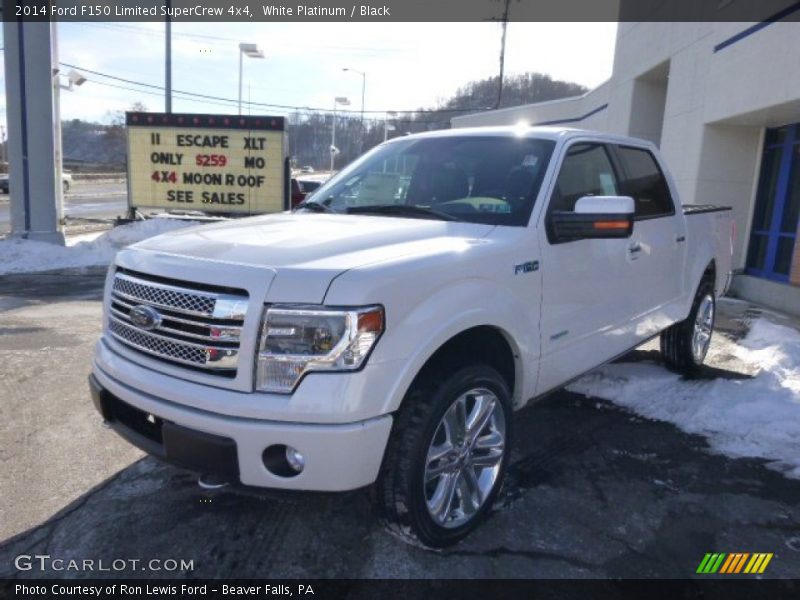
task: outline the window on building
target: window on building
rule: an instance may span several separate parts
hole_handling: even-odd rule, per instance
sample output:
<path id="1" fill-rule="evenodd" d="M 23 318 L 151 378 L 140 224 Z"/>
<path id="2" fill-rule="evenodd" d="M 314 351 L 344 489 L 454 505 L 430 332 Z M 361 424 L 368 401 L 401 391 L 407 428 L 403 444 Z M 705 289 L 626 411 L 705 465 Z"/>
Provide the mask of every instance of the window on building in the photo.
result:
<path id="1" fill-rule="evenodd" d="M 550 205 L 550 210 L 574 211 L 576 201 L 583 196 L 613 196 L 618 195 L 618 180 L 606 149 L 602 144 L 578 143 L 569 148 L 561 166 Z"/>
<path id="2" fill-rule="evenodd" d="M 745 270 L 750 274 L 779 281 L 788 281 L 800 286 L 800 268 L 794 268 L 798 275 L 792 280 L 792 269 L 796 254 L 795 250 L 800 213 L 800 124 L 767 130 L 760 176 L 755 204 Z"/>
<path id="3" fill-rule="evenodd" d="M 620 146 L 617 150 L 624 174 L 620 183 L 621 195 L 633 197 L 635 204 L 635 210 L 636 216 L 645 218 L 672 215 L 674 214 L 674 206 L 667 182 L 653 155 L 645 149 Z"/>

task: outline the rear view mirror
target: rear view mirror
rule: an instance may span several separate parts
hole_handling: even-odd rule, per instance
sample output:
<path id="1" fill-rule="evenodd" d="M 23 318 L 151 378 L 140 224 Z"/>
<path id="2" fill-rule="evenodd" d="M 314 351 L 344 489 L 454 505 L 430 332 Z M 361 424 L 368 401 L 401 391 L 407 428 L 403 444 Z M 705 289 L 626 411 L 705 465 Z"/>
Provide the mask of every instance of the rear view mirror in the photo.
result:
<path id="1" fill-rule="evenodd" d="M 632 236 L 635 208 L 634 200 L 630 197 L 616 196 L 584 196 L 577 200 L 574 211 L 553 211 L 550 216 L 550 228 L 555 243 L 583 239 L 610 238 L 626 238 Z"/>

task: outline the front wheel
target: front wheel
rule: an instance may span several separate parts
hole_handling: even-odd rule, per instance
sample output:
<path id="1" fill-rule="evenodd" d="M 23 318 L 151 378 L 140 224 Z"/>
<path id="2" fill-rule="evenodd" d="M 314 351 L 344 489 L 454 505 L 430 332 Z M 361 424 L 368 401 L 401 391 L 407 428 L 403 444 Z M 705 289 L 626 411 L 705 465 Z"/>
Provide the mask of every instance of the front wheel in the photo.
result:
<path id="1" fill-rule="evenodd" d="M 497 371 L 484 365 L 462 367 L 434 384 L 432 380 L 416 382 L 409 392 L 397 417 L 376 490 L 379 507 L 395 531 L 433 547 L 447 546 L 460 540 L 475 528 L 488 514 L 504 477 L 510 451 L 512 408 L 507 384 Z"/>
<path id="2" fill-rule="evenodd" d="M 671 366 L 690 376 L 696 376 L 700 372 L 710 346 L 715 320 L 715 298 L 712 282 L 706 279 L 699 285 L 689 316 L 685 320 L 673 325 L 661 334 L 660 345 L 662 355 L 665 361 Z"/>

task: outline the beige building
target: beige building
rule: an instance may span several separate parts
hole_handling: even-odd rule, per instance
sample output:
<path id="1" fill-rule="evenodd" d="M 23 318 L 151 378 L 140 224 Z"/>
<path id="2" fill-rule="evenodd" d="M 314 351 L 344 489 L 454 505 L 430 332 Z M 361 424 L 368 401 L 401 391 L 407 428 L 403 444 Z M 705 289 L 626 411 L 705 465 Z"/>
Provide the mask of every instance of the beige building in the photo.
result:
<path id="1" fill-rule="evenodd" d="M 800 3 L 795 8 L 758 23 L 619 23 L 612 77 L 607 82 L 580 97 L 456 117 L 451 123 L 455 127 L 507 124 L 560 124 L 646 138 L 659 145 L 676 181 L 685 204 L 725 204 L 733 208 L 738 231 L 733 262 L 738 274 L 734 281 L 733 294 L 800 315 L 800 240 L 797 233 L 800 210 L 800 23 L 783 20 L 800 17 Z"/>

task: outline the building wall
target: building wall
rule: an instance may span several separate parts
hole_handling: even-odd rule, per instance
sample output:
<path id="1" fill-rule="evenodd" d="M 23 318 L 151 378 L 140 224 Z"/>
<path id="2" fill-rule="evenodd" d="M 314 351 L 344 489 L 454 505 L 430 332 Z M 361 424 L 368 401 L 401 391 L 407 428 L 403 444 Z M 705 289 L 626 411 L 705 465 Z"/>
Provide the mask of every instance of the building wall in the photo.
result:
<path id="1" fill-rule="evenodd" d="M 683 203 L 731 205 L 738 232 L 734 253 L 734 268 L 744 270 L 765 129 L 800 122 L 800 24 L 793 22 L 764 22 L 748 23 L 705 23 L 661 22 L 619 23 L 612 75 L 609 81 L 583 97 L 453 118 L 453 127 L 506 124 L 563 124 L 644 138 L 657 142 L 675 178 Z M 786 298 L 776 303 L 783 307 L 797 305 L 793 312 L 800 313 L 800 288 L 786 285 L 761 286 L 756 284 L 740 286 L 753 296 L 768 288 L 773 298 L 777 287 Z M 800 273 L 800 251 L 796 247 L 793 272 Z"/>

